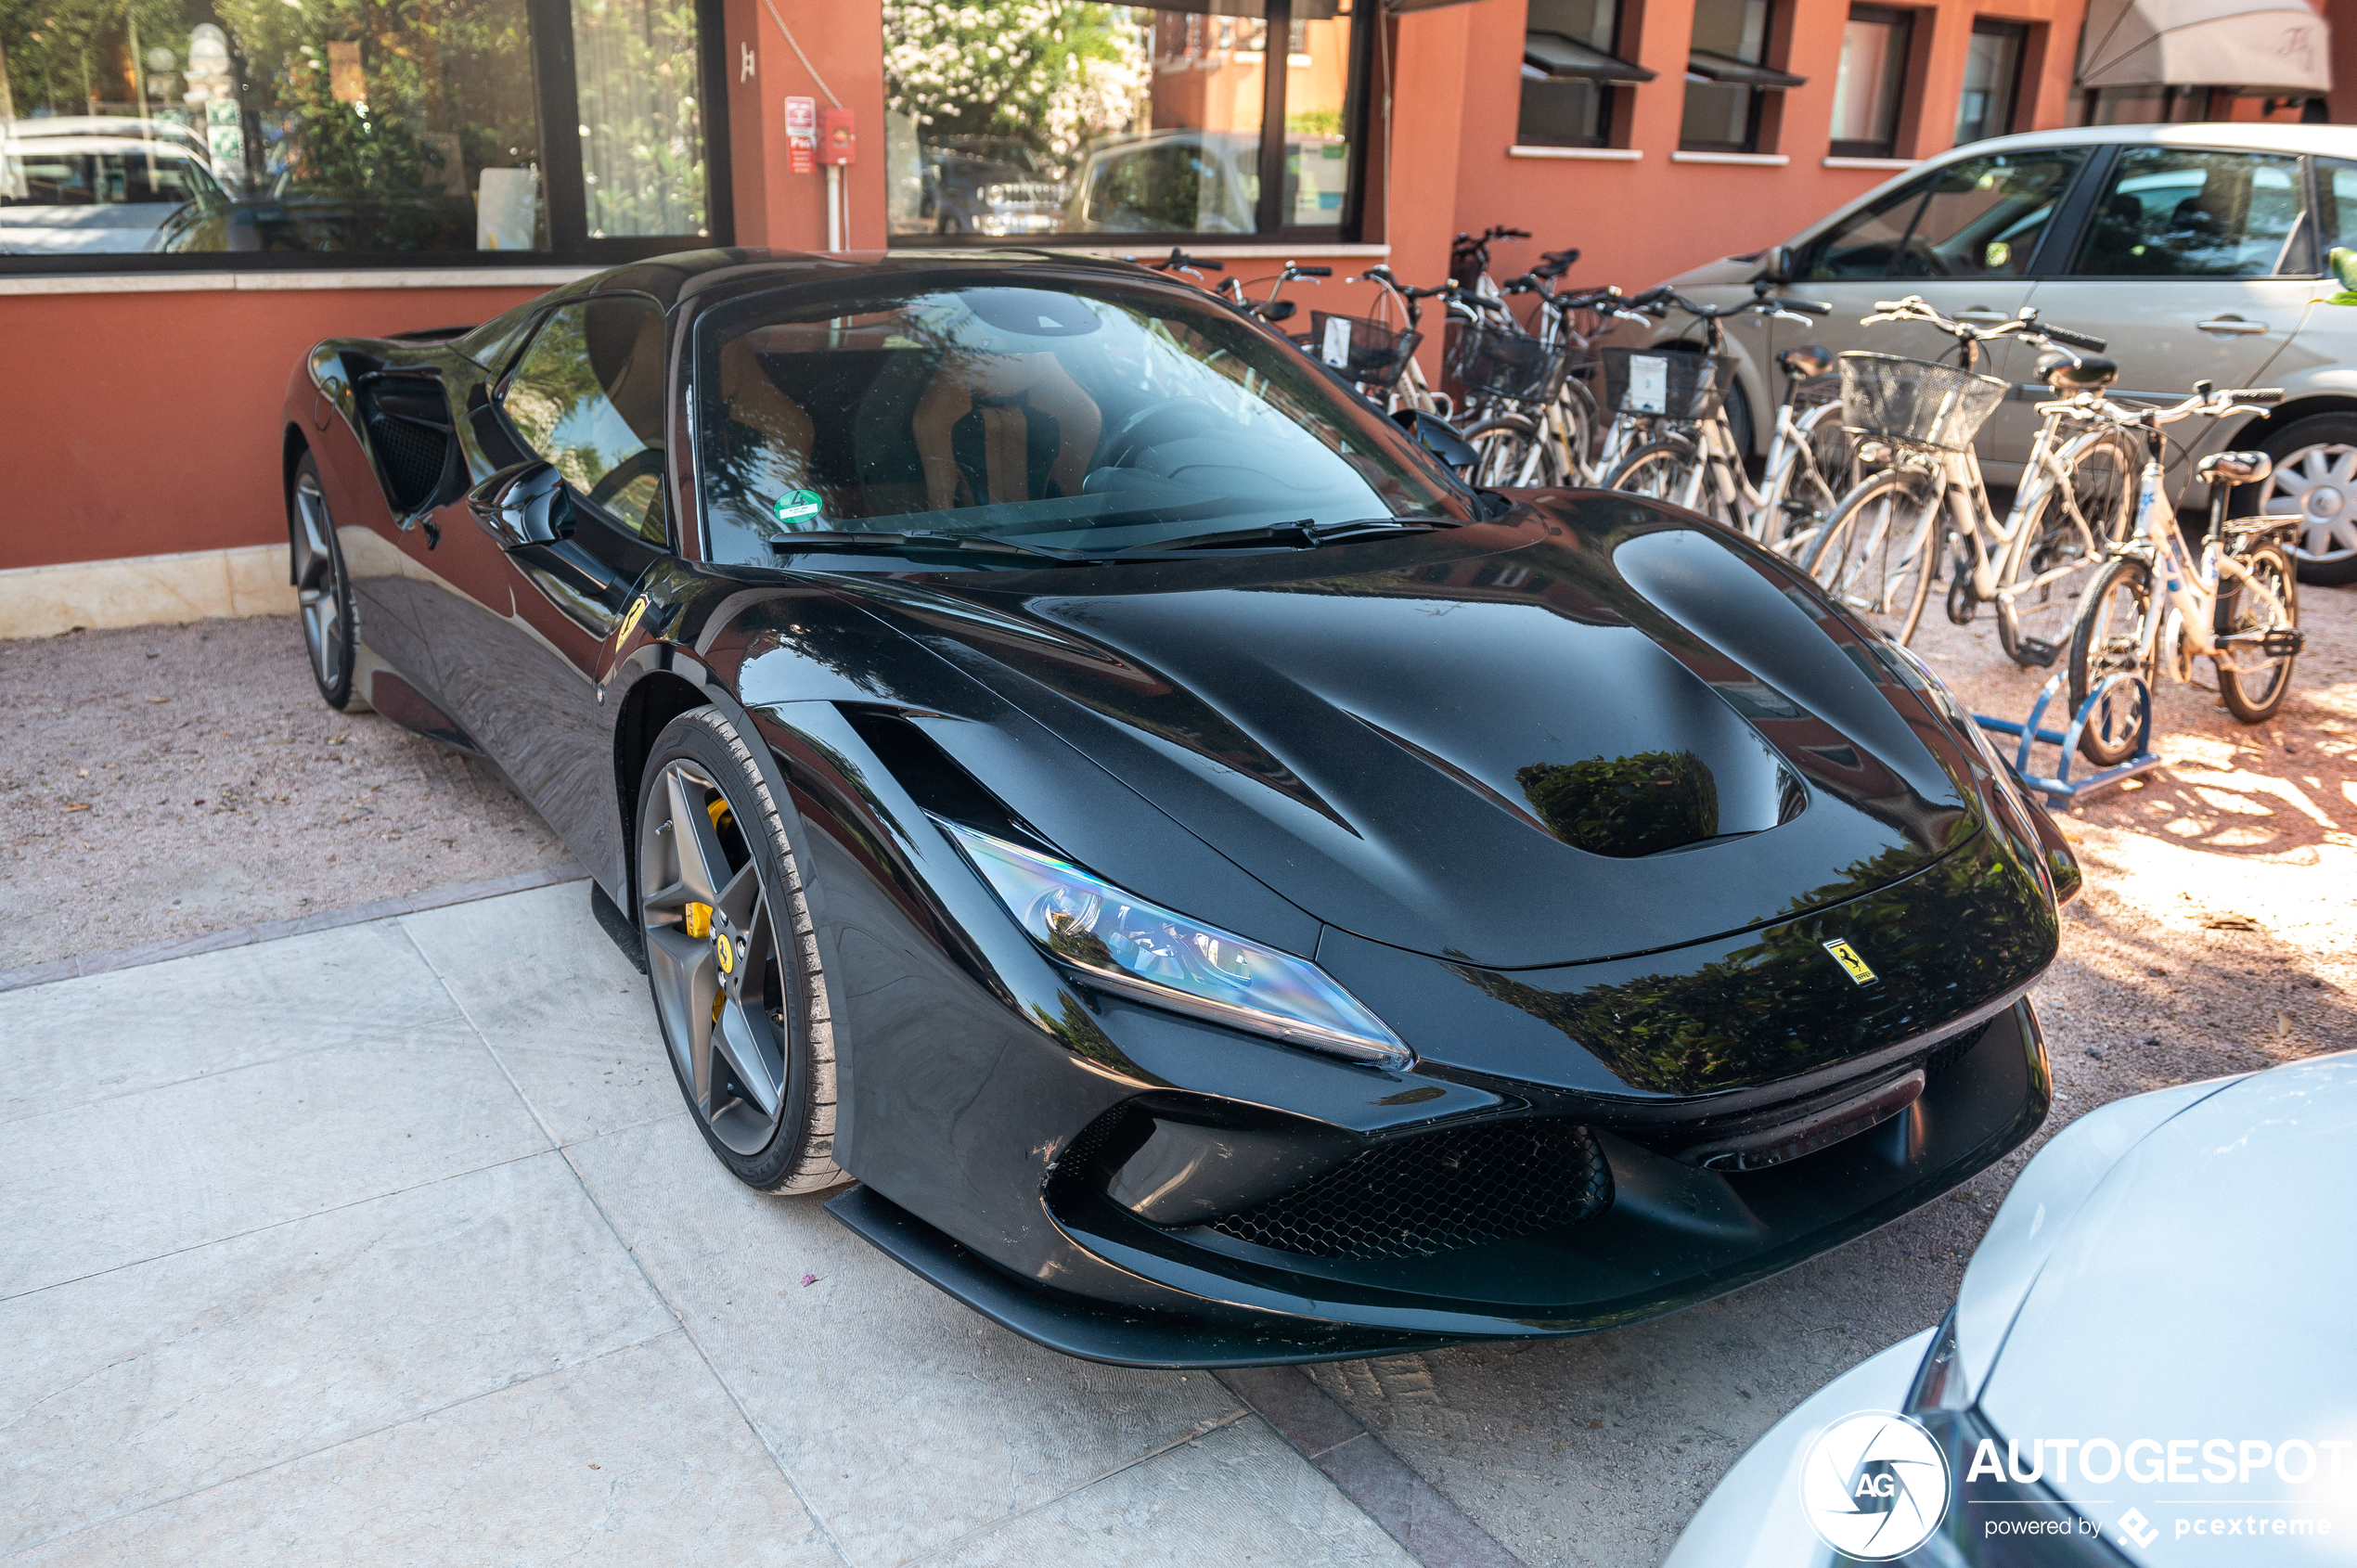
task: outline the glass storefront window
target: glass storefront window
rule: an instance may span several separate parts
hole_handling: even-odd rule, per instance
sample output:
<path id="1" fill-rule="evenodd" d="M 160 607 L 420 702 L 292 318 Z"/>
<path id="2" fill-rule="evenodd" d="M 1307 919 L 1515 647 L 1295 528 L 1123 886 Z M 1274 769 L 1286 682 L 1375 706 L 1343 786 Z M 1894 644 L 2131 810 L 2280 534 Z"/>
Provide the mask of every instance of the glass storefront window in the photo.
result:
<path id="1" fill-rule="evenodd" d="M 1689 71 L 1681 132 L 1681 148 L 1755 152 L 1762 87 L 1751 79 L 1765 60 L 1769 41 L 1770 0 L 1698 0 L 1694 16 L 1692 45 L 1700 63 L 1707 58 L 1710 69 Z M 1754 71 L 1722 70 L 1718 61 L 1754 68 Z"/>
<path id="2" fill-rule="evenodd" d="M 957 6 L 926 0 L 885 0 L 889 221 L 893 235 L 1019 237 L 1047 234 L 1244 235 L 1287 228 L 1339 228 L 1346 223 L 1353 165 L 1351 135 L 1354 0 L 1184 0 L 1150 7 L 1052 0 L 979 0 Z"/>
<path id="3" fill-rule="evenodd" d="M 48 0 L 0 12 L 0 254 L 60 257 L 125 253 L 469 257 L 496 252 L 581 255 L 590 240 L 703 237 L 711 230 L 702 102 L 706 69 L 697 0 Z M 551 67 L 570 32 L 572 80 Z M 559 130 L 579 146 L 551 147 Z"/>

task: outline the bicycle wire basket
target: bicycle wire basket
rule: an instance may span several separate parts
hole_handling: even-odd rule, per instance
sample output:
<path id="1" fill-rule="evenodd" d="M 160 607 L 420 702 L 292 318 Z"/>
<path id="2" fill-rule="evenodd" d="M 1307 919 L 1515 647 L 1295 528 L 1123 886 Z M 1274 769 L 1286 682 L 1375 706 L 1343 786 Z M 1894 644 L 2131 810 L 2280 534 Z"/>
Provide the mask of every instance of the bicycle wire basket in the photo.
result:
<path id="1" fill-rule="evenodd" d="M 1373 319 L 1312 311 L 1310 332 L 1295 340 L 1310 356 L 1322 362 L 1354 383 L 1388 389 L 1396 383 L 1423 338 L 1420 332 L 1395 328 Z"/>
<path id="2" fill-rule="evenodd" d="M 2009 382 L 1941 365 L 1861 351 L 1846 351 L 1838 355 L 1844 427 L 1859 434 L 1956 452 L 1968 449 L 1978 429 L 2010 393 Z"/>
<path id="3" fill-rule="evenodd" d="M 1608 345 L 1600 351 L 1604 370 L 1605 409 L 1610 412 L 1656 416 L 1680 420 L 1702 420 L 1718 415 L 1734 373 L 1734 361 L 1731 356 L 1672 349 L 1638 349 Z"/>
<path id="4" fill-rule="evenodd" d="M 1516 329 L 1488 323 L 1455 323 L 1446 359 L 1446 372 L 1470 393 L 1533 403 L 1549 403 L 1559 393 L 1569 359 L 1564 348 L 1546 345 L 1539 339 Z"/>

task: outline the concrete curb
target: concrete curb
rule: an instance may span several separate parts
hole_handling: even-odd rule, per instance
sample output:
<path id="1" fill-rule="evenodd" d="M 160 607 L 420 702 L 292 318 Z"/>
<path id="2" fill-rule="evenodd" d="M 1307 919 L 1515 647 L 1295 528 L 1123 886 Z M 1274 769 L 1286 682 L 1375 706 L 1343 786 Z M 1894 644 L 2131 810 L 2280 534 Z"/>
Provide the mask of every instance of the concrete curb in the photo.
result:
<path id="1" fill-rule="evenodd" d="M 544 869 L 310 914 L 287 920 L 244 925 L 166 943 L 79 955 L 49 962 L 0 971 L 0 993 L 100 973 L 428 910 L 584 879 L 587 872 L 577 864 L 568 863 Z"/>

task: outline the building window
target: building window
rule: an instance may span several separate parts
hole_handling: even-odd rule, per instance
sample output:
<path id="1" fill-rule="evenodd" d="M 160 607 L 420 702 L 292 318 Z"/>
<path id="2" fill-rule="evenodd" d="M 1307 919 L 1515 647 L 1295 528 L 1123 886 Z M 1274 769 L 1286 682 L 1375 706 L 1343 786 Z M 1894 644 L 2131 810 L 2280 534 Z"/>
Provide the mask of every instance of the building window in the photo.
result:
<path id="1" fill-rule="evenodd" d="M 1976 21 L 1970 37 L 1955 135 L 1957 145 L 2007 134 L 2012 127 L 2028 30 L 2025 24 L 1980 19 Z"/>
<path id="2" fill-rule="evenodd" d="M 1759 151 L 1760 129 L 1767 94 L 1804 84 L 1806 80 L 1766 65 L 1771 41 L 1771 0 L 1696 0 L 1681 135 L 1681 149 L 1747 154 Z"/>
<path id="3" fill-rule="evenodd" d="M 1110 234 L 1178 238 L 1260 234 L 1346 238 L 1357 225 L 1360 61 L 1369 35 L 1356 24 L 1372 0 L 1179 0 L 1153 7 L 1055 0 L 976 0 L 953 7 L 924 0 L 883 0 L 889 224 L 894 238 Z"/>
<path id="4" fill-rule="evenodd" d="M 1845 27 L 1834 96 L 1831 153 L 1846 157 L 1887 158 L 1893 155 L 1911 44 L 1913 19 L 1909 12 L 1853 5 Z"/>
<path id="5" fill-rule="evenodd" d="M 1615 0 L 1529 0 L 1516 142 L 1535 146 L 1602 147 L 1611 143 L 1618 96 L 1629 86 L 1653 80 L 1656 73 L 1629 63 L 1616 53 L 1619 7 Z"/>
<path id="6" fill-rule="evenodd" d="M 12 270 L 184 265 L 405 263 L 515 259 L 617 261 L 728 238 L 714 135 L 702 105 L 719 100 L 716 3 L 664 5 L 656 0 L 471 0 L 386 6 L 368 0 L 62 0 L 0 12 L 6 92 L 0 95 L 0 248 Z"/>

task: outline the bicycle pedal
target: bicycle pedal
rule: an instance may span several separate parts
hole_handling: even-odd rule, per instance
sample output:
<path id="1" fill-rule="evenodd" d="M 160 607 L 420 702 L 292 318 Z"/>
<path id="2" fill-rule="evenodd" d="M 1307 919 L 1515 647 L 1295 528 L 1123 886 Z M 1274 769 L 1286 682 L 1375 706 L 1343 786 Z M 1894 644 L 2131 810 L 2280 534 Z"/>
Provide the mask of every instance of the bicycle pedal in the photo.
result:
<path id="1" fill-rule="evenodd" d="M 1951 581 L 1945 598 L 1946 614 L 1951 623 L 1957 625 L 1969 625 L 1977 616 L 1977 602 L 1972 594 L 1970 581 L 1960 572 Z"/>
<path id="2" fill-rule="evenodd" d="M 2063 650 L 2058 645 L 2031 637 L 2024 637 L 2016 644 L 2015 654 L 2016 662 L 2025 666 L 2048 667 L 2053 665 Z"/>
<path id="3" fill-rule="evenodd" d="M 2296 658 L 2304 649 L 2304 632 L 2297 628 L 2278 628 L 2268 631 L 2260 641 L 2260 651 L 2268 658 Z"/>

